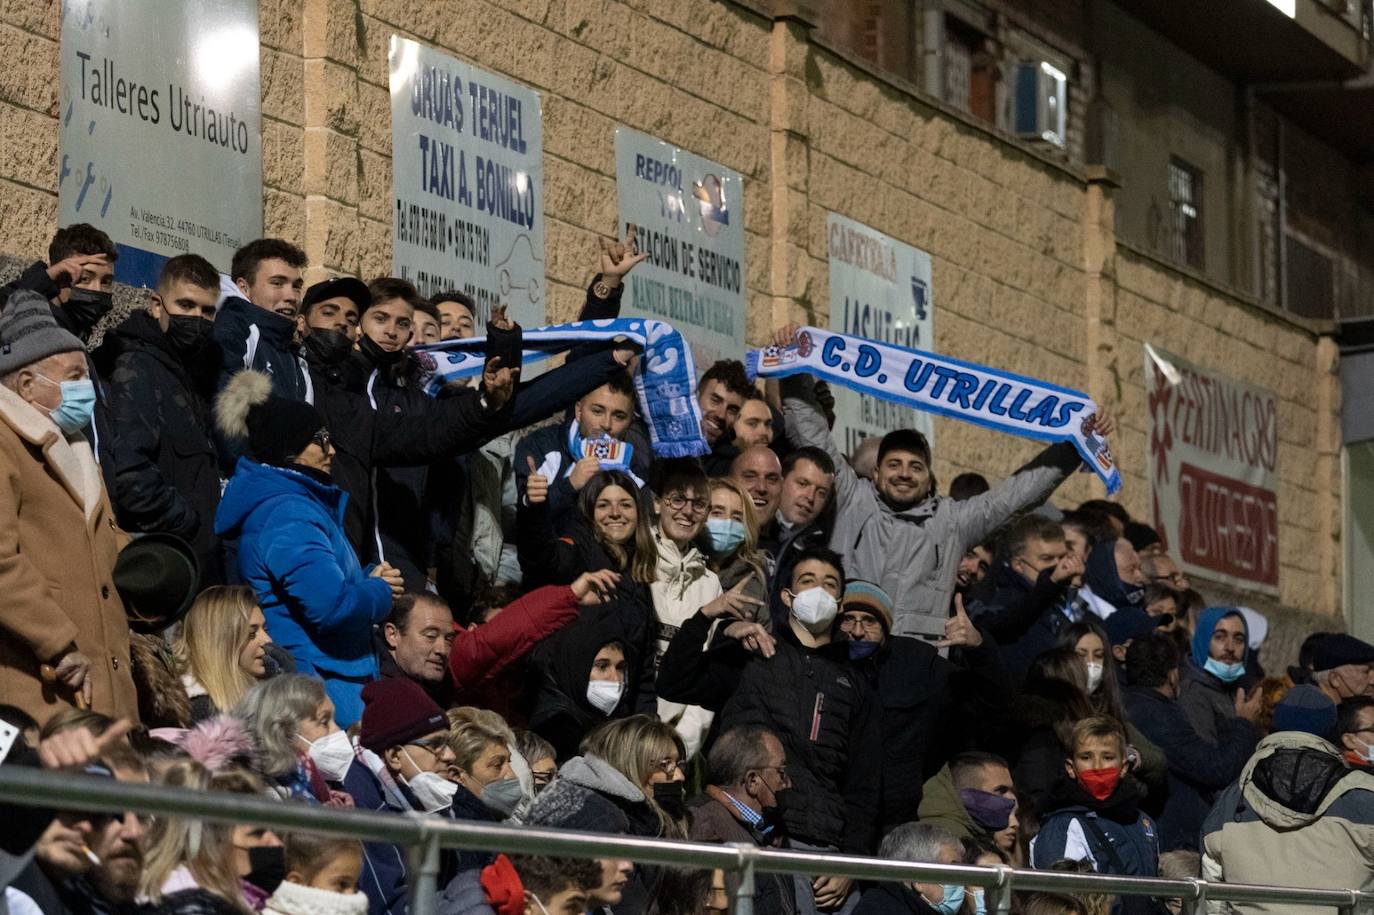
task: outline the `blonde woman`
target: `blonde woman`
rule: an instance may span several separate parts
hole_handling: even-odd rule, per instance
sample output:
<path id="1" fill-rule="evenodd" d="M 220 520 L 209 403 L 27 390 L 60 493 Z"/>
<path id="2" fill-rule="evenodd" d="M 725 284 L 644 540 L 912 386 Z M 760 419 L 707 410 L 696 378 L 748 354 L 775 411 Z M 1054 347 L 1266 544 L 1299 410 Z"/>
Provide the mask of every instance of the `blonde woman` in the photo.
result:
<path id="1" fill-rule="evenodd" d="M 281 846 L 280 840 L 269 830 L 243 825 L 222 825 L 181 817 L 158 817 L 146 837 L 140 893 L 150 899 L 157 915 L 251 915 L 254 911 L 247 894 L 260 893 L 243 880 L 251 872 L 250 851 L 256 848 Z M 165 785 L 199 791 L 219 791 L 245 795 L 264 795 L 266 788 L 258 778 L 245 770 L 229 769 L 214 774 L 193 759 L 172 763 L 162 778 Z"/>
<path id="2" fill-rule="evenodd" d="M 174 646 L 183 684 L 191 700 L 192 722 L 198 723 L 233 707 L 253 685 L 277 672 L 265 650 L 272 640 L 267 633 L 264 616 L 251 588 L 244 586 L 215 586 L 205 590 L 198 596 L 182 622 Z"/>
<path id="3" fill-rule="evenodd" d="M 493 711 L 469 707 L 458 707 L 446 713 L 450 723 L 447 745 L 455 759 L 449 770 L 449 779 L 460 785 L 449 811 L 455 818 L 491 821 L 498 821 L 510 817 L 524 796 L 511 764 L 511 748 L 515 743 L 514 735 L 502 717 Z"/>
<path id="4" fill-rule="evenodd" d="M 643 793 L 648 810 L 652 812 L 654 822 L 640 822 L 645 819 L 630 813 L 632 832 L 637 835 L 686 838 L 687 824 L 684 791 L 686 753 L 680 736 L 673 727 L 649 715 L 636 715 L 610 721 L 589 733 L 582 744 L 582 753 L 597 756 L 623 775 Z"/>
<path id="5" fill-rule="evenodd" d="M 770 616 L 767 604 L 768 585 L 765 560 L 758 548 L 759 524 L 750 496 L 740 484 L 731 478 L 716 478 L 709 481 L 709 504 L 705 525 L 697 539 L 698 546 L 706 556 L 708 568 L 717 574 L 722 590 L 728 592 L 744 581 L 740 593 L 755 600 L 757 604 L 742 603 L 738 610 L 743 618 L 769 627 Z"/>

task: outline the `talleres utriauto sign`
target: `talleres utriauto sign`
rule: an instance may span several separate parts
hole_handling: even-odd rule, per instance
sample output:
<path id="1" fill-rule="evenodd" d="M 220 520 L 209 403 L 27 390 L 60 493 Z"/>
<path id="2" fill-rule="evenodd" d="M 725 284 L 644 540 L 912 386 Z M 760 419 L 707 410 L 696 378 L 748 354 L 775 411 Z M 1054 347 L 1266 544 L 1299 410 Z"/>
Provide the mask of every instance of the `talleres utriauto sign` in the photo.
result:
<path id="1" fill-rule="evenodd" d="M 58 177 L 60 225 L 88 222 L 105 231 L 118 246 L 117 280 L 150 287 L 167 257 L 196 252 L 226 272 L 235 249 L 262 234 L 262 169 L 257 1 L 251 0 L 79 0 L 62 4 Z"/>
<path id="2" fill-rule="evenodd" d="M 1195 365 L 1165 351 L 1145 350 L 1145 374 L 1150 415 L 1150 473 L 1154 522 L 1171 554 L 1189 573 L 1251 589 L 1277 594 L 1279 569 L 1278 472 L 1278 411 L 1274 393 Z"/>

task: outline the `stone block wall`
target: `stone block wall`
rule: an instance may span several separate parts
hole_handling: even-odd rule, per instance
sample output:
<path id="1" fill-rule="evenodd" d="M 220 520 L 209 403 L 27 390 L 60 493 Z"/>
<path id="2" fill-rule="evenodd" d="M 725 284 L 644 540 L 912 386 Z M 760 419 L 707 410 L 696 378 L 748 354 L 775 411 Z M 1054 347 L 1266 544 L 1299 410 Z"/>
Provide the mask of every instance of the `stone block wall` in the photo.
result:
<path id="1" fill-rule="evenodd" d="M 1281 603 L 1327 614 L 1340 613 L 1339 401 L 1335 346 L 1312 328 L 1119 243 L 1115 233 L 1114 177 L 1072 167 L 1002 135 L 822 44 L 808 29 L 806 3 L 775 3 L 777 19 L 756 0 L 445 0 L 260 0 L 265 230 L 301 242 L 311 258 L 310 281 L 340 271 L 368 278 L 391 270 L 391 156 L 387 48 L 391 34 L 404 35 L 531 86 L 544 100 L 546 260 L 551 320 L 572 317 L 595 265 L 596 237 L 617 229 L 612 133 L 622 123 L 721 162 L 744 175 L 749 339 L 758 343 L 786 319 L 828 322 L 825 222 L 830 211 L 857 219 L 932 254 L 935 343 L 937 350 L 1087 390 L 1116 409 L 1122 428 L 1114 444 L 1126 479 L 1122 500 L 1137 515 L 1147 512 L 1146 429 L 1141 347 L 1145 341 L 1277 392 L 1281 400 Z M 0 49 L 11 63 L 0 82 L 0 203 L 8 219 L 0 255 L 20 260 L 42 254 L 56 217 L 57 0 L 0 3 Z M 976 469 L 995 479 L 1034 455 L 1035 444 L 937 418 L 935 428 L 938 477 Z M 1067 484 L 1058 501 L 1067 505 L 1102 494 L 1094 478 L 1084 473 Z"/>

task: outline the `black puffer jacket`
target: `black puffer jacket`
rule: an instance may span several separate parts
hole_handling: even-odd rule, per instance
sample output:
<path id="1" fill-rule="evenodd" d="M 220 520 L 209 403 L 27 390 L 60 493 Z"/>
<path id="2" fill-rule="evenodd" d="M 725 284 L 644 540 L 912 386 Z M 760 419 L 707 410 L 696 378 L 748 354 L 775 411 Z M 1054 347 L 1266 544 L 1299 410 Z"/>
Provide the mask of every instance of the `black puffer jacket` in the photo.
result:
<path id="1" fill-rule="evenodd" d="M 408 466 L 393 465 L 377 468 L 375 475 L 375 495 L 378 515 L 377 536 L 380 541 L 381 557 L 401 571 L 409 590 L 423 590 L 427 579 L 426 569 L 432 564 L 429 524 L 424 500 L 429 469 L 427 462 Z M 362 388 L 353 392 L 364 397 L 377 413 L 392 416 L 416 416 L 428 413 L 433 401 L 420 387 L 417 380 L 418 365 L 409 353 L 401 352 L 395 362 L 378 361 L 376 350 L 362 349 L 351 354 L 350 361 L 356 366 L 352 376 L 362 378 Z"/>
<path id="2" fill-rule="evenodd" d="M 837 847 L 848 853 L 865 854 L 873 852 L 883 757 L 880 718 L 871 685 L 849 659 L 847 645 L 841 641 L 813 649 L 802 646 L 785 622 L 778 620 L 776 654 L 768 659 L 746 653 L 734 640 L 722 639 L 704 651 L 713 621 L 699 612 L 684 623 L 659 664 L 658 694 L 672 701 L 695 704 L 718 712 L 717 728 L 722 732 L 741 725 L 760 725 L 776 732 L 785 749 L 795 797 L 805 802 L 789 805 L 784 815 L 789 837 L 811 844 Z"/>
<path id="3" fill-rule="evenodd" d="M 113 444 L 115 488 L 112 495 L 120 526 L 133 533 L 168 532 L 190 542 L 200 561 L 203 587 L 223 581 L 213 522 L 220 495 L 219 478 L 208 402 L 215 378 L 203 371 L 194 379 L 151 315 L 140 309 L 107 334 L 102 349 L 111 351 L 112 363 L 107 389 L 110 416 L 119 431 Z M 195 368 L 214 365 L 216 357 L 211 340 Z"/>
<path id="4" fill-rule="evenodd" d="M 378 560 L 374 508 L 373 469 L 379 467 L 414 465 L 473 450 L 507 428 L 516 397 L 498 412 L 481 407 L 476 391 L 425 403 L 422 410 L 410 414 L 373 411 L 371 404 L 362 396 L 341 387 L 338 366 L 323 363 L 307 348 L 315 406 L 326 419 L 335 450 L 332 474 L 334 484 L 349 494 L 344 521 L 346 535 L 364 564 Z"/>
<path id="5" fill-rule="evenodd" d="M 883 834 L 903 823 L 916 820 L 922 797 L 923 783 L 934 776 L 955 754 L 982 744 L 982 737 L 1004 722 L 1014 689 L 994 641 L 984 633 L 984 643 L 976 649 L 955 649 L 944 659 L 930 642 L 912 637 L 891 637 L 876 655 L 858 665 L 875 686 L 878 705 L 882 709 L 883 771 L 881 830 Z"/>

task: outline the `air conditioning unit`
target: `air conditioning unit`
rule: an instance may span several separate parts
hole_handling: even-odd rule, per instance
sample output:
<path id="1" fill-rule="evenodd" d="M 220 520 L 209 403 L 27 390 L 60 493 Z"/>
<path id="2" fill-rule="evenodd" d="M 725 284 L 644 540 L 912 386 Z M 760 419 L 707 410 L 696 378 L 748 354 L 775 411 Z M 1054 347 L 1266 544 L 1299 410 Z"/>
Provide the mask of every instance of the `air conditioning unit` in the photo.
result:
<path id="1" fill-rule="evenodd" d="M 1046 61 L 1026 61 L 1015 64 L 1013 103 L 1013 119 L 1014 131 L 1018 136 L 1048 142 L 1062 149 L 1066 144 L 1067 98 L 1067 77 L 1062 71 Z"/>

